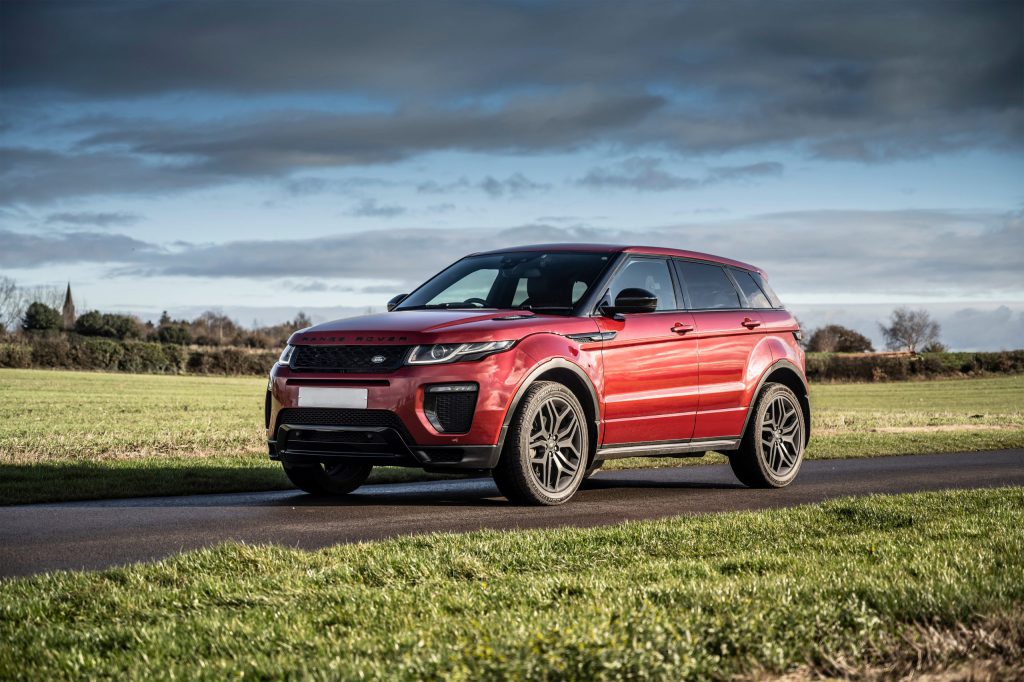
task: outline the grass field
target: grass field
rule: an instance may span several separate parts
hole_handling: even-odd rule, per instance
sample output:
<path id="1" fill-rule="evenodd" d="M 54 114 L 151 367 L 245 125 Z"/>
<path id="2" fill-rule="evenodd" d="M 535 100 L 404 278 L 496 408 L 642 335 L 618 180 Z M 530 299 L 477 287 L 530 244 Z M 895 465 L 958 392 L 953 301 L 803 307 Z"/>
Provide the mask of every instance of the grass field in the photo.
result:
<path id="1" fill-rule="evenodd" d="M 0 370 L 0 504 L 70 499 L 270 489 L 289 487 L 278 465 L 267 460 L 262 429 L 263 379 L 113 374 L 39 370 Z M 812 387 L 814 420 L 809 458 L 827 458 L 1024 447 L 1024 376 L 878 384 L 831 384 Z M 614 468 L 724 461 L 719 455 L 700 459 L 637 459 L 609 462 Z M 420 475 L 417 470 L 376 470 L 373 481 L 392 481 Z"/>
<path id="2" fill-rule="evenodd" d="M 789 510 L 679 518 L 601 528 L 422 536 L 308 552 L 275 547 L 229 545 L 126 568 L 84 573 L 59 572 L 0 584 L 0 678 L 28 680 L 82 678 L 153 679 L 297 678 L 312 679 L 731 679 L 797 672 L 800 676 L 874 674 L 891 678 L 927 669 L 983 669 L 1007 680 L 1024 675 L 1024 488 L 838 500 Z"/>

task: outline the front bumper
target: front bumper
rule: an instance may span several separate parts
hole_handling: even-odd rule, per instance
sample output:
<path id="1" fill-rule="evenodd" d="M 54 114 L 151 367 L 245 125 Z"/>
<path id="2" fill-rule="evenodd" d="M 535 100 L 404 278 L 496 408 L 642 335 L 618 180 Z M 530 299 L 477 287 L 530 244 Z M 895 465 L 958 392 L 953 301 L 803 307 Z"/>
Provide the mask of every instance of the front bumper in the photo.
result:
<path id="1" fill-rule="evenodd" d="M 419 467 L 435 470 L 489 469 L 495 466 L 500 455 L 499 438 L 504 417 L 515 391 L 529 369 L 526 358 L 514 350 L 471 362 L 403 367 L 391 374 L 326 374 L 295 371 L 279 364 L 272 370 L 268 387 L 267 434 L 270 458 L 284 462 L 355 461 L 371 464 Z M 437 430 L 425 408 L 427 387 L 441 384 L 458 384 L 468 382 L 479 384 L 473 419 L 465 433 L 443 433 Z M 306 409 L 299 407 L 298 392 L 302 386 L 366 388 L 367 404 L 365 410 L 320 408 Z"/>
<path id="2" fill-rule="evenodd" d="M 268 440 L 270 459 L 290 463 L 337 462 L 355 462 L 377 465 L 420 467 L 430 470 L 471 469 L 490 469 L 496 465 L 500 452 L 498 445 L 468 446 L 421 446 L 407 442 L 397 430 L 386 427 L 365 427 L 282 424 L 278 429 L 274 440 Z"/>

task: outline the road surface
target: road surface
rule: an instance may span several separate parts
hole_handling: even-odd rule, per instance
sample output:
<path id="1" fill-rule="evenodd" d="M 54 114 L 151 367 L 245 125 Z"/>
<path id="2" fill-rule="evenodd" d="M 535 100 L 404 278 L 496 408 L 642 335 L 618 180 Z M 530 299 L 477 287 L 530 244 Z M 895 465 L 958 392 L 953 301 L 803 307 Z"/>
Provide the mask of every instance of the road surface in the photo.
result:
<path id="1" fill-rule="evenodd" d="M 569 504 L 552 508 L 514 507 L 500 497 L 489 479 L 479 479 L 367 486 L 346 499 L 326 500 L 291 491 L 132 499 L 0 507 L 0 576 L 22 575 L 57 569 L 93 569 L 159 558 L 185 550 L 216 545 L 231 540 L 252 543 L 271 543 L 309 549 L 350 542 L 437 531 L 465 532 L 481 529 L 518 529 L 565 526 L 592 526 L 686 514 L 786 507 L 844 496 L 948 489 L 1024 485 L 1024 449 L 998 451 L 805 462 L 796 483 L 783 490 L 754 490 L 739 486 L 727 465 L 611 471 L 599 471 Z"/>

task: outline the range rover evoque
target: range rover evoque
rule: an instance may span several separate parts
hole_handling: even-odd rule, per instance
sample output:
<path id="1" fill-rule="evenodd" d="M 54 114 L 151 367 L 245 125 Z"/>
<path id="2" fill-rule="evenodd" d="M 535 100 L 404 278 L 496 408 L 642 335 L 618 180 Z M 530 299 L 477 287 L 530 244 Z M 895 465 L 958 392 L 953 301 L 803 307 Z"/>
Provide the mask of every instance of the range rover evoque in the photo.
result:
<path id="1" fill-rule="evenodd" d="M 709 451 L 725 452 L 739 481 L 753 487 L 785 487 L 797 476 L 809 436 L 810 409 L 798 323 L 782 305 L 759 268 L 726 258 L 676 249 L 577 244 L 517 247 L 463 257 L 407 295 L 394 297 L 387 312 L 323 323 L 294 333 L 271 373 L 264 411 L 270 457 L 281 462 L 291 482 L 308 493 L 343 495 L 363 484 L 374 465 L 421 467 L 430 471 L 488 471 L 504 496 L 516 503 L 555 505 L 570 499 L 584 480 L 608 459 L 643 456 L 700 456 Z"/>

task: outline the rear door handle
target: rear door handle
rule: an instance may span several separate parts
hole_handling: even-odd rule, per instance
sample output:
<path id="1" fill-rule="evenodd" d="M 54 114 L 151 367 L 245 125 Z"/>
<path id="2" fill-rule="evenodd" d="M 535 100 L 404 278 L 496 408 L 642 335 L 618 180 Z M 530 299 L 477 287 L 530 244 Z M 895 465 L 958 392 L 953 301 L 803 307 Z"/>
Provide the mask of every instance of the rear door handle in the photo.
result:
<path id="1" fill-rule="evenodd" d="M 749 318 L 745 318 L 741 323 L 741 325 L 749 329 L 754 329 L 762 324 L 760 320 L 756 320 Z"/>
<path id="2" fill-rule="evenodd" d="M 694 330 L 694 325 L 690 324 L 676 323 L 671 327 L 670 331 L 679 334 L 684 334 Z"/>

